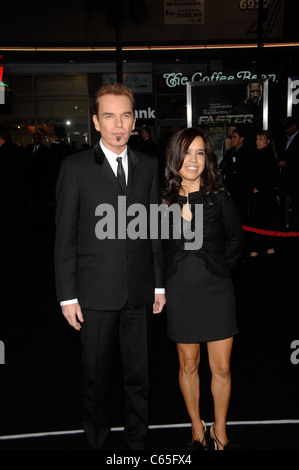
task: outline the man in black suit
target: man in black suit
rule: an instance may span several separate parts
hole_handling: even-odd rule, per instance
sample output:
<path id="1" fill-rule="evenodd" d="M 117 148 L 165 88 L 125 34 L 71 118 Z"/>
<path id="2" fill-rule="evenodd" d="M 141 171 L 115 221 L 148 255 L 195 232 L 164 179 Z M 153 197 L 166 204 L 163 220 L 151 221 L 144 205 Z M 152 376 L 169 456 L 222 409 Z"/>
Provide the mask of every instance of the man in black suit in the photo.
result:
<path id="1" fill-rule="evenodd" d="M 158 152 L 157 147 L 151 136 L 151 131 L 150 127 L 146 126 L 143 126 L 141 130 L 141 137 L 143 142 L 143 146 L 141 147 L 144 152 L 151 155 L 158 156 Z"/>
<path id="2" fill-rule="evenodd" d="M 1 219 L 0 242 L 0 249 L 2 254 L 7 255 L 15 254 L 19 252 L 21 239 L 21 226 L 24 209 L 24 190 L 21 157 L 20 152 L 16 145 L 11 142 L 10 134 L 4 126 L 0 126 L 0 160 L 1 164 L 0 181 L 0 207 Z"/>
<path id="3" fill-rule="evenodd" d="M 41 135 L 37 132 L 32 135 L 33 143 L 27 146 L 26 151 L 26 174 L 27 182 L 32 204 L 33 204 L 34 210 L 39 211 L 47 211 L 49 207 L 52 173 L 51 153 L 49 148 L 42 144 Z"/>
<path id="4" fill-rule="evenodd" d="M 285 139 L 282 147 L 279 153 L 279 158 L 278 165 L 280 169 L 280 196 L 286 208 L 286 224 L 287 228 L 291 228 L 293 230 L 299 230 L 299 186 L 298 182 L 299 166 L 299 129 L 298 118 L 294 117 L 288 117 L 284 123 Z M 291 204 L 291 220 L 289 220 L 289 208 Z"/>
<path id="5" fill-rule="evenodd" d="M 242 222 L 245 223 L 248 215 L 249 177 L 250 179 L 250 163 L 251 161 L 249 152 L 245 142 L 246 134 L 244 128 L 240 126 L 236 128 L 232 133 L 231 140 L 231 148 L 227 150 L 219 166 L 223 177 L 223 181 L 227 189 L 230 193 L 238 208 L 240 216 Z"/>
<path id="6" fill-rule="evenodd" d="M 61 303 L 64 316 L 76 330 L 81 330 L 83 350 L 83 420 L 87 438 L 94 449 L 102 448 L 110 429 L 108 408 L 109 382 L 112 372 L 116 348 L 119 343 L 124 370 L 124 386 L 126 411 L 125 442 L 128 449 L 143 450 L 148 424 L 148 330 L 150 318 L 147 307 L 151 304 L 153 313 L 160 313 L 165 303 L 163 271 L 164 263 L 161 241 L 156 239 L 130 237 L 121 225 L 126 209 L 137 203 L 149 210 L 151 204 L 159 204 L 158 161 L 152 157 L 127 147 L 127 142 L 135 125 L 134 98 L 130 90 L 122 84 L 102 86 L 96 96 L 96 112 L 93 117 L 95 129 L 101 133 L 101 138 L 94 148 L 66 158 L 62 164 L 57 184 L 57 197 L 55 258 L 58 299 Z M 108 207 L 115 212 L 115 220 L 109 220 L 115 228 L 115 235 L 105 237 L 103 219 L 98 216 Z M 126 204 L 123 211 L 122 203 L 126 195 Z M 123 172 L 126 181 L 122 188 Z M 131 219 L 128 215 L 125 230 Z"/>

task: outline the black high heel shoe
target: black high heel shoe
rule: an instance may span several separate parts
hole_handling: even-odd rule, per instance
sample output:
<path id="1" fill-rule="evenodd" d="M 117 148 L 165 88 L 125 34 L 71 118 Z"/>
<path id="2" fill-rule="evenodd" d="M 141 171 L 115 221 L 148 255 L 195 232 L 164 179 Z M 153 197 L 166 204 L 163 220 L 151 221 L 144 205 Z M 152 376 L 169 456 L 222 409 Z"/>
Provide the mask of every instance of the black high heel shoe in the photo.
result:
<path id="1" fill-rule="evenodd" d="M 240 450 L 239 446 L 235 444 L 233 444 L 229 441 L 225 444 L 221 443 L 217 437 L 215 431 L 215 429 L 214 424 L 213 424 L 210 429 L 210 436 L 214 444 L 214 448 L 215 450 L 219 450 L 219 446 L 222 446 L 223 450 Z M 212 428 L 213 430 L 213 435 L 212 432 Z"/>
<path id="2" fill-rule="evenodd" d="M 204 429 L 204 436 L 202 440 L 202 441 L 197 440 L 193 440 L 188 444 L 187 449 L 187 450 L 194 451 L 208 450 L 208 448 L 206 444 L 204 444 L 204 443 L 206 436 L 206 423 L 202 420 L 201 419 Z"/>

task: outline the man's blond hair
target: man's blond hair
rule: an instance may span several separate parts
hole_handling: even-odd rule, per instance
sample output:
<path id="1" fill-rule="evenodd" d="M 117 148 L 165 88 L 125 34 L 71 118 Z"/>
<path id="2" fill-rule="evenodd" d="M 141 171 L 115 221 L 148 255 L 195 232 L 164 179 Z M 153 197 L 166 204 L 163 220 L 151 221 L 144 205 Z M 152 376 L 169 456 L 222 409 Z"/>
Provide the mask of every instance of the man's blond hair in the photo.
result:
<path id="1" fill-rule="evenodd" d="M 95 106 L 95 114 L 98 115 L 99 107 L 99 100 L 102 96 L 109 95 L 122 96 L 126 96 L 130 99 L 132 106 L 133 114 L 135 111 L 135 99 L 131 89 L 121 83 L 117 83 L 111 84 L 109 83 L 104 85 L 96 92 L 95 97 L 94 108 Z"/>

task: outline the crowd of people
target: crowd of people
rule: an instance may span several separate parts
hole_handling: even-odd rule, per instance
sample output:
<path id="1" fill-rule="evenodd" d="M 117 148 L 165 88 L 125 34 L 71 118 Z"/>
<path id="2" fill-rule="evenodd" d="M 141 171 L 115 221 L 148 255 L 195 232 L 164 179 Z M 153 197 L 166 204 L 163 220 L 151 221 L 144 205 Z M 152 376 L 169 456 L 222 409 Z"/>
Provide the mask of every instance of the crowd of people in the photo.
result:
<path id="1" fill-rule="evenodd" d="M 298 120 L 294 117 L 289 117 L 283 124 L 283 134 L 275 139 L 269 130 L 261 130 L 257 132 L 255 140 L 255 147 L 254 151 L 250 142 L 246 141 L 247 136 L 246 129 L 241 127 L 234 128 L 231 137 L 231 148 L 226 151 L 219 167 L 225 185 L 237 205 L 243 225 L 257 230 L 248 232 L 246 246 L 249 258 L 255 258 L 262 253 L 270 255 L 275 254 L 276 238 L 268 232 L 281 231 L 298 231 L 298 184 L 296 177 L 299 161 L 299 133 Z"/>
<path id="2" fill-rule="evenodd" d="M 28 215 L 46 216 L 51 213 L 50 208 L 55 206 L 55 188 L 60 164 L 63 159 L 75 151 L 71 145 L 65 144 L 60 138 L 49 146 L 42 142 L 42 135 L 38 132 L 33 133 L 32 142 L 26 146 L 21 146 L 13 143 L 8 129 L 4 126 L 0 126 L 0 155 L 2 168 L 1 175 L 1 215 L 3 223 L 0 235 L 0 250 L 3 255 L 14 255 L 20 253 L 23 249 L 21 236 L 23 219 Z"/>
<path id="3" fill-rule="evenodd" d="M 57 296 L 64 317 L 73 328 L 81 334 L 83 375 L 83 424 L 89 444 L 94 450 L 103 448 L 109 435 L 109 392 L 115 354 L 119 350 L 123 364 L 125 408 L 124 440 L 127 449 L 141 450 L 145 448 L 148 420 L 150 326 L 152 315 L 166 311 L 168 337 L 175 343 L 179 362 L 179 384 L 191 423 L 191 439 L 187 450 L 209 450 L 210 440 L 216 450 L 232 450 L 236 448 L 227 436 L 226 423 L 231 391 L 230 361 L 234 337 L 238 332 L 234 287 L 231 278 L 231 270 L 237 263 L 244 249 L 243 223 L 256 228 L 274 230 L 275 210 L 282 208 L 285 225 L 297 229 L 298 205 L 298 187 L 296 179 L 298 162 L 298 124 L 293 118 L 285 122 L 286 146 L 274 145 L 270 132 L 263 130 L 257 133 L 254 153 L 248 151 L 244 129 L 234 128 L 230 147 L 219 166 L 210 139 L 204 130 L 192 127 L 180 130 L 171 139 L 165 153 L 164 180 L 161 192 L 159 161 L 152 156 L 157 152 L 149 131 L 145 126 L 133 151 L 128 144 L 135 128 L 134 97 L 130 89 L 121 84 L 103 85 L 96 95 L 93 122 L 100 139 L 94 147 L 62 159 L 56 186 L 56 235 L 54 255 Z M 119 196 L 126 196 L 127 207 L 141 204 L 146 207 L 163 202 L 169 210 L 175 203 L 181 212 L 179 220 L 170 217 L 169 236 L 166 241 L 150 237 L 150 227 L 146 228 L 148 237 L 130 237 L 128 232 L 123 236 L 98 238 L 95 234 L 95 222 L 100 201 L 114 208 L 117 224 L 121 218 Z M 200 406 L 199 367 L 202 343 L 206 343 L 211 373 L 211 389 L 214 405 L 214 422 L 208 434 Z M 30 181 L 35 182 L 42 175 L 32 200 L 47 204 L 43 191 L 48 182 L 49 154 L 42 146 L 38 135 L 34 135 L 34 144 L 30 149 Z M 0 130 L 0 152 L 9 162 L 6 175 L 2 176 L 8 202 L 12 214 L 20 202 L 15 189 L 21 187 L 11 175 L 18 175 L 14 168 L 19 168 L 18 153 L 6 134 Z M 276 252 L 272 238 L 253 233 L 248 243 L 250 257 L 255 258 L 264 250 L 271 256 Z M 202 246 L 186 250 L 186 243 L 195 232 L 198 224 L 202 225 Z M 40 152 L 42 163 L 34 163 L 35 152 Z M 202 217 L 199 222 L 198 205 L 202 206 Z M 292 220 L 287 217 L 291 205 Z"/>

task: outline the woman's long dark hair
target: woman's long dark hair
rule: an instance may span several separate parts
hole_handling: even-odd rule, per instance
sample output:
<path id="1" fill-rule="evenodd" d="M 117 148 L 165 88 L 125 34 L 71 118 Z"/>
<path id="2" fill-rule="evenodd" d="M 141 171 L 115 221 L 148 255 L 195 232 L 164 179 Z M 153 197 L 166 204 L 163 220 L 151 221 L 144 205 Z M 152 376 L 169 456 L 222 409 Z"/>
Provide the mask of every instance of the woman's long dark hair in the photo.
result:
<path id="1" fill-rule="evenodd" d="M 205 167 L 200 177 L 201 188 L 204 195 L 223 189 L 222 184 L 217 179 L 219 172 L 217 169 L 217 159 L 210 139 L 204 130 L 200 128 L 186 128 L 176 133 L 171 139 L 166 151 L 166 165 L 164 179 L 164 186 L 162 192 L 162 202 L 169 206 L 177 201 L 182 180 L 182 178 L 179 173 L 184 161 L 188 149 L 195 138 L 200 136 L 203 140 L 205 145 Z"/>

